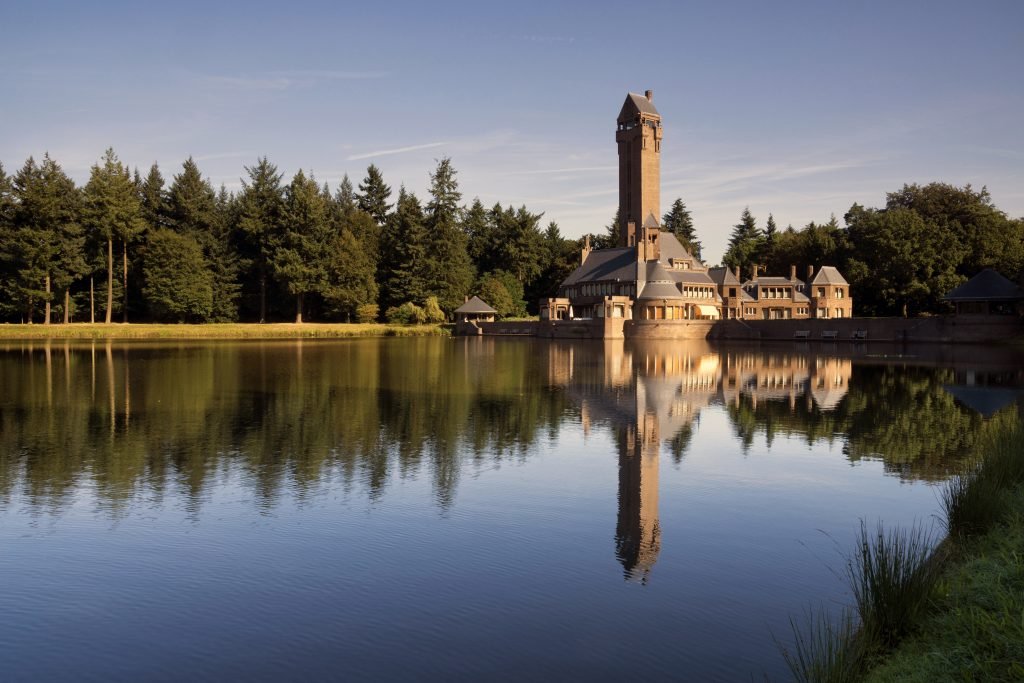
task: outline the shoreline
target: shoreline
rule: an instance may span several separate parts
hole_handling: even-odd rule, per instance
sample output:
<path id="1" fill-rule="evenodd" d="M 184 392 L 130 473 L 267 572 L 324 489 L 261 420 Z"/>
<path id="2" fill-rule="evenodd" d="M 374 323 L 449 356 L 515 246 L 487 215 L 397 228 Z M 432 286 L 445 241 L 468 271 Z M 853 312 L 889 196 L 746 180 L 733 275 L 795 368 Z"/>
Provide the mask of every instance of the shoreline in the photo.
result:
<path id="1" fill-rule="evenodd" d="M 278 339 L 448 336 L 450 331 L 443 325 L 402 325 L 366 323 L 237 323 L 162 324 L 142 323 L 70 323 L 66 324 L 0 324 L 0 340 L 97 339 L 153 340 L 198 339 Z"/>

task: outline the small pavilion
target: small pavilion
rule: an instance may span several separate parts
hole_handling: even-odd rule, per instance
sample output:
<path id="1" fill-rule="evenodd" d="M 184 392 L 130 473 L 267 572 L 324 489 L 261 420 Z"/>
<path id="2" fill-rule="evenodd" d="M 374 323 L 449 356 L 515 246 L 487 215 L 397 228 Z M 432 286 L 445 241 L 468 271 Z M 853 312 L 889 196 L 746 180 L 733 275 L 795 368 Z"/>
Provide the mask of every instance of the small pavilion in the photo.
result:
<path id="1" fill-rule="evenodd" d="M 957 316 L 1024 315 L 1024 289 L 994 270 L 986 268 L 964 284 L 954 289 L 944 296 L 944 300 L 954 304 Z"/>
<path id="2" fill-rule="evenodd" d="M 459 322 L 494 322 L 497 313 L 498 312 L 477 296 L 473 296 L 462 305 L 454 311 L 456 317 Z"/>

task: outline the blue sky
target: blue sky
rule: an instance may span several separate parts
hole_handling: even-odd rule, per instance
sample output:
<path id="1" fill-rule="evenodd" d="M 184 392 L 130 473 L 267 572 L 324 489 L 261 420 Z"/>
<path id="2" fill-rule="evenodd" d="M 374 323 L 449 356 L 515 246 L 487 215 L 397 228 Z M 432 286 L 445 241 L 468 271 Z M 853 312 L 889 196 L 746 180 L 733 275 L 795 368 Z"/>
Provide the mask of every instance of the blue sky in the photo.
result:
<path id="1" fill-rule="evenodd" d="M 1024 2 L 745 2 L 291 3 L 0 2 L 0 160 L 9 172 L 47 151 L 79 182 L 108 146 L 143 172 L 155 160 L 169 179 L 190 154 L 213 182 L 237 189 L 245 167 L 264 154 L 290 177 L 300 166 L 334 187 L 346 171 L 356 183 L 375 162 L 396 191 L 400 183 L 423 195 L 438 157 L 452 156 L 465 198 L 527 206 L 559 224 L 567 237 L 603 229 L 618 205 L 614 121 L 626 92 L 652 89 L 665 126 L 662 160 L 662 210 L 678 195 L 690 207 L 709 262 L 717 262 L 745 205 L 762 224 L 771 211 L 781 226 L 841 216 L 854 201 L 873 207 L 905 182 L 987 185 L 997 205 L 1014 217 L 1024 215 Z"/>

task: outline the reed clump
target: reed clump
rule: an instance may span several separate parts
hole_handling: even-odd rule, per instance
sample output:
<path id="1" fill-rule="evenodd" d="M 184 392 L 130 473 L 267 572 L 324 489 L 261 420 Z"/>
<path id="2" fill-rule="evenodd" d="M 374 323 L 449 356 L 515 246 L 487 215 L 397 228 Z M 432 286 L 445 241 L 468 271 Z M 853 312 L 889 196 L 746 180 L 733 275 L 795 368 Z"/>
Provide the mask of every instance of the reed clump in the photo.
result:
<path id="1" fill-rule="evenodd" d="M 794 643 L 790 648 L 779 646 L 795 680 L 826 683 L 859 680 L 869 674 L 880 680 L 890 680 L 891 669 L 926 669 L 921 662 L 935 663 L 935 642 L 949 650 L 951 633 L 957 634 L 951 665 L 959 657 L 958 671 L 985 670 L 989 680 L 1024 680 L 1024 638 L 1024 620 L 1020 619 L 1024 581 L 1024 514 L 1024 430 L 1018 422 L 992 431 L 978 449 L 978 465 L 949 481 L 940 494 L 947 539 L 941 544 L 918 523 L 908 530 L 885 530 L 880 524 L 872 531 L 862 520 L 856 550 L 847 560 L 846 575 L 855 603 L 855 615 L 847 611 L 838 622 L 830 621 L 824 613 L 810 614 L 802 625 L 791 619 Z M 889 661 L 896 648 L 920 640 L 929 642 L 913 655 Z M 951 602 L 949 584 L 966 586 L 964 593 Z M 887 674 L 872 668 L 884 659 L 891 665 Z M 970 659 L 978 652 L 984 661 Z"/>

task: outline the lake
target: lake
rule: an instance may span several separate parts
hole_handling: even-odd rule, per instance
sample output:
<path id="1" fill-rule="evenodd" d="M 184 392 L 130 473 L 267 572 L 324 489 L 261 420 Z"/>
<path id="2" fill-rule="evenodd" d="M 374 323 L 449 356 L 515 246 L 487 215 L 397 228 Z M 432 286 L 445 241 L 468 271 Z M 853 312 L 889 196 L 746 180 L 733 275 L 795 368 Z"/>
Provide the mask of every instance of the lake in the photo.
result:
<path id="1" fill-rule="evenodd" d="M 508 338 L 412 338 L 281 342 L 7 342 L 0 351 L 0 679 L 10 680 L 419 679 L 486 680 L 712 680 L 789 679 L 773 638 L 790 640 L 789 619 L 813 605 L 836 609 L 851 602 L 841 574 L 860 522 L 940 527 L 937 495 L 942 481 L 968 464 L 972 446 L 989 430 L 1021 418 L 1024 357 L 1013 351 L 958 347 L 903 348 L 841 342 L 742 347 L 693 342 L 556 342 Z"/>

